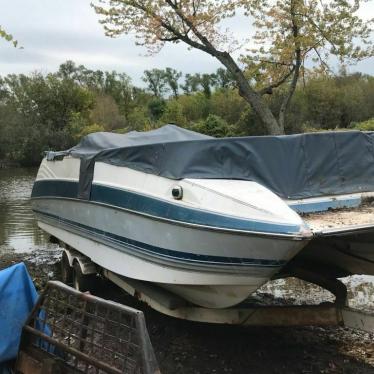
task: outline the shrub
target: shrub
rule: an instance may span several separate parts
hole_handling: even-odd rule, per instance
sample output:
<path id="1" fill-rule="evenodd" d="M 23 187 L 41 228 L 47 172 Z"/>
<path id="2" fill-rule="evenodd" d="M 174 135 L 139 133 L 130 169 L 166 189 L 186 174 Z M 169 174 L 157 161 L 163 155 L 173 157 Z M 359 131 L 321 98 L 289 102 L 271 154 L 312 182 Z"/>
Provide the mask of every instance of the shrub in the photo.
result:
<path id="1" fill-rule="evenodd" d="M 372 118 L 366 121 L 357 123 L 353 123 L 352 126 L 349 126 L 353 129 L 363 131 L 374 131 L 374 118 Z"/>
<path id="2" fill-rule="evenodd" d="M 192 126 L 192 130 L 208 135 L 216 137 L 222 137 L 233 136 L 234 132 L 233 126 L 229 125 L 225 120 L 218 116 L 211 113 L 205 120 L 200 121 Z"/>

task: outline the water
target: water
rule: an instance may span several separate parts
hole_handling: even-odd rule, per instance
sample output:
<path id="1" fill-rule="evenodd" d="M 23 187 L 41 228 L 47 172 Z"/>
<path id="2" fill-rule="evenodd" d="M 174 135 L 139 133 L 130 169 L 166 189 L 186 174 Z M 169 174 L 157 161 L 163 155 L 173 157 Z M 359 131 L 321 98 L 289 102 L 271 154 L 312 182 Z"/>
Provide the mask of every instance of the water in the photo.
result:
<path id="1" fill-rule="evenodd" d="M 0 169 L 0 253 L 21 253 L 28 252 L 35 262 L 47 262 L 50 256 L 54 259 L 59 250 L 56 245 L 49 243 L 48 236 L 38 228 L 30 206 L 30 196 L 37 169 L 9 168 L 11 169 Z M 269 294 L 277 299 L 293 299 L 296 303 L 311 304 L 319 303 L 323 301 L 333 301 L 332 294 L 316 286 L 292 278 L 285 280 L 279 280 L 268 283 L 258 291 L 258 294 Z M 374 310 L 374 277 L 366 276 L 353 276 L 342 279 L 348 288 L 350 306 L 357 308 Z"/>
<path id="2" fill-rule="evenodd" d="M 48 236 L 38 228 L 30 206 L 30 196 L 37 169 L 9 168 L 11 169 L 0 169 L 0 254 L 6 252 L 28 252 L 50 250 L 55 250 L 56 246 L 48 242 Z"/>

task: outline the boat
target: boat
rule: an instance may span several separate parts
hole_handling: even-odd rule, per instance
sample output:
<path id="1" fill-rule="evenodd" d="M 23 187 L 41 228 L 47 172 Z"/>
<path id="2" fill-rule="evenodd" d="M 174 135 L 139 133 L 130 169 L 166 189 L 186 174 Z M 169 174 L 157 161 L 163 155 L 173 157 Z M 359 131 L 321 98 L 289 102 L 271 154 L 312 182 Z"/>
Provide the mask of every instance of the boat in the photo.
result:
<path id="1" fill-rule="evenodd" d="M 326 231 L 308 221 L 305 214 L 358 207 L 362 203 L 364 192 L 368 197 L 374 189 L 374 160 L 371 134 L 357 132 L 304 134 L 299 135 L 231 138 L 216 139 L 171 125 L 147 132 L 131 132 L 127 134 L 97 133 L 88 135 L 76 146 L 66 151 L 47 153 L 40 166 L 31 196 L 32 207 L 40 228 L 89 258 L 99 266 L 121 276 L 153 284 L 181 297 L 189 303 L 206 308 L 226 308 L 239 304 L 270 279 L 291 274 L 307 262 L 310 268 L 319 269 L 322 258 L 327 268 L 340 269 L 335 273 L 358 271 L 373 272 L 373 253 L 371 249 L 374 221 L 369 214 L 364 225 L 355 223 L 347 227 Z M 365 266 L 354 265 L 352 261 L 324 253 L 325 242 L 340 240 L 341 235 L 350 235 L 350 242 L 365 242 L 351 249 Z M 315 245 L 320 239 L 323 245 L 315 251 Z M 344 164 L 338 165 L 336 159 L 338 153 L 339 158 Z"/>

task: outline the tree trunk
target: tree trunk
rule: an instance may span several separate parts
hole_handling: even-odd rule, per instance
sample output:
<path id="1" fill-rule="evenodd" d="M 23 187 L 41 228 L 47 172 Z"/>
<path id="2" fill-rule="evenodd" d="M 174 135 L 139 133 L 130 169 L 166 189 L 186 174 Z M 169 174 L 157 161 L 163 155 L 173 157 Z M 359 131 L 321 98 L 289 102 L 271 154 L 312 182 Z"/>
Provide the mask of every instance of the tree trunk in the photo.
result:
<path id="1" fill-rule="evenodd" d="M 279 114 L 278 123 L 284 128 L 286 111 L 288 108 L 292 98 L 295 92 L 297 84 L 299 78 L 300 70 L 302 64 L 301 49 L 300 43 L 298 39 L 299 33 L 299 29 L 296 18 L 295 13 L 295 5 L 293 1 L 291 3 L 291 8 L 292 28 L 295 46 L 295 68 L 293 73 L 293 77 L 288 92 L 284 98 L 280 110 Z"/>
<path id="2" fill-rule="evenodd" d="M 270 135 L 284 135 L 285 133 L 283 124 L 278 123 L 278 122 L 268 106 L 258 94 L 254 92 L 253 93 L 247 90 L 243 89 L 243 87 L 239 87 L 239 93 L 251 106 L 256 113 L 261 119 L 267 130 Z"/>
<path id="3" fill-rule="evenodd" d="M 171 0 L 165 0 L 169 5 L 178 15 L 183 22 L 190 27 L 194 34 L 203 43 L 201 44 L 176 30 L 170 24 L 164 23 L 162 24 L 167 30 L 175 35 L 179 39 L 190 45 L 191 47 L 199 49 L 211 55 L 219 60 L 235 78 L 239 88 L 240 95 L 246 100 L 261 119 L 270 135 L 277 135 L 284 134 L 284 130 L 283 126 L 280 126 L 277 120 L 262 98 L 249 84 L 242 71 L 228 52 L 223 52 L 216 49 L 212 43 L 208 40 L 206 36 L 199 32 L 191 19 L 185 16 L 179 7 L 178 3 Z"/>
<path id="4" fill-rule="evenodd" d="M 251 106 L 256 113 L 260 118 L 264 124 L 267 130 L 270 135 L 283 135 L 285 134 L 283 125 L 279 124 L 277 120 L 266 103 L 264 101 L 260 95 L 252 89 L 248 82 L 243 73 L 232 58 L 227 52 L 222 52 L 215 55 L 215 56 L 233 75 L 236 79 L 239 89 L 239 93 Z"/>

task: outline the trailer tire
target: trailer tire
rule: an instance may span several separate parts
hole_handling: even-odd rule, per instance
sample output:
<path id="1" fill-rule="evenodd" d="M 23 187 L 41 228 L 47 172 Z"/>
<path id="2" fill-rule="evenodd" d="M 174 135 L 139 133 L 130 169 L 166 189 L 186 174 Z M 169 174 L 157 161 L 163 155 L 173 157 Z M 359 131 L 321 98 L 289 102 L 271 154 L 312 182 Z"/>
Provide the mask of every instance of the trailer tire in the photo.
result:
<path id="1" fill-rule="evenodd" d="M 65 251 L 64 251 L 62 255 L 61 262 L 61 276 L 62 282 L 68 285 L 72 285 L 73 281 L 73 267 L 70 266 L 70 262 L 69 261 L 68 256 Z"/>
<path id="2" fill-rule="evenodd" d="M 81 267 L 78 261 L 75 261 L 73 265 L 73 287 L 78 290 L 82 292 L 91 291 L 93 291 L 96 279 L 96 275 L 94 274 L 83 274 Z"/>

